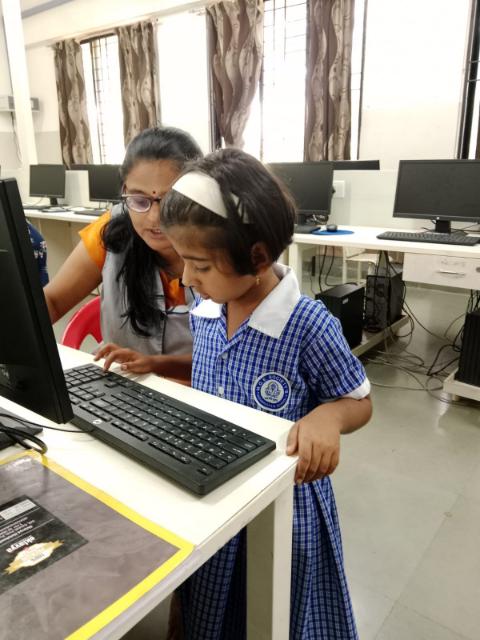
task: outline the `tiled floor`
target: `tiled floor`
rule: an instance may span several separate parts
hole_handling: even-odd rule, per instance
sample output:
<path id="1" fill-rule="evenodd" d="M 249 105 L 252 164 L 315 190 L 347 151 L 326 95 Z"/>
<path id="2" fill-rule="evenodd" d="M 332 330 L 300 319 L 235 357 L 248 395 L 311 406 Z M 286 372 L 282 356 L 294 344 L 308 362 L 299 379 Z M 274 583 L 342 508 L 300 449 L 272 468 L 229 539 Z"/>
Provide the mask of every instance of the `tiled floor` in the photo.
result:
<path id="1" fill-rule="evenodd" d="M 418 384 L 401 370 L 382 365 L 366 364 L 370 379 L 387 387 L 373 386 L 374 417 L 367 427 L 343 439 L 341 463 L 333 478 L 342 525 L 346 564 L 361 640 L 479 640 L 480 633 L 480 404 L 468 403 L 464 406 L 454 406 L 437 399 L 425 391 L 408 391 L 401 388 Z M 409 287 L 408 299 L 413 310 L 424 326 L 441 335 L 453 319 L 466 309 L 466 295 Z M 165 607 L 158 609 L 125 636 L 129 640 L 162 640 L 165 636 Z M 417 326 L 409 350 L 423 357 L 429 364 L 442 343 Z M 400 340 L 390 349 L 398 349 L 406 341 Z M 451 358 L 448 352 L 442 361 Z"/>
<path id="2" fill-rule="evenodd" d="M 361 640 L 479 640 L 480 630 L 480 403 L 470 403 L 466 406 L 453 406 L 436 399 L 424 391 L 405 391 L 399 387 L 416 385 L 415 381 L 400 371 L 389 367 L 366 364 L 370 379 L 393 388 L 373 387 L 374 417 L 368 426 L 343 440 L 342 462 L 333 479 L 341 518 L 346 562 Z M 413 310 L 424 326 L 441 335 L 453 319 L 466 308 L 466 296 L 411 288 L 408 295 Z M 423 357 L 429 364 L 441 343 L 417 326 L 409 350 Z M 442 361 L 451 359 L 448 351 Z"/>

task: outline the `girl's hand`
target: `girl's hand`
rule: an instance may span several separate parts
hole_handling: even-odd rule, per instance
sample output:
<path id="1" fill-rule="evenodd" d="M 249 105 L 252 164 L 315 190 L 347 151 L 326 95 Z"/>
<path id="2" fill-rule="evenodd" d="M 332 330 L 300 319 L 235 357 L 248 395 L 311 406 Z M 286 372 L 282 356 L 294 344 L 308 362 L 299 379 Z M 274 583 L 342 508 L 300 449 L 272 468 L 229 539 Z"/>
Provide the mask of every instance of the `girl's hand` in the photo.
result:
<path id="1" fill-rule="evenodd" d="M 339 463 L 340 437 L 342 425 L 336 416 L 328 415 L 322 416 L 322 420 L 312 412 L 295 423 L 288 434 L 286 452 L 288 456 L 297 453 L 299 457 L 294 481 L 298 484 L 311 482 L 333 473 Z"/>
<path id="2" fill-rule="evenodd" d="M 134 373 L 149 373 L 154 371 L 155 363 L 152 356 L 145 355 L 128 348 L 122 348 L 113 343 L 107 343 L 98 350 L 94 359 L 96 361 L 105 357 L 104 370 L 107 371 L 114 362 L 120 363 L 122 370 Z"/>

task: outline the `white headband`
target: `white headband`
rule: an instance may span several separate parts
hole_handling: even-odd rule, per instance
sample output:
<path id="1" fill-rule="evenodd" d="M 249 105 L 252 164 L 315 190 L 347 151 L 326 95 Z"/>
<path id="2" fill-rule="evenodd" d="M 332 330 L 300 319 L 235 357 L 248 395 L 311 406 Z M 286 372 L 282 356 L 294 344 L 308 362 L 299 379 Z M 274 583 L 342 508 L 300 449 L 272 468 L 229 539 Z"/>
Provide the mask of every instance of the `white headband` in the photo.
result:
<path id="1" fill-rule="evenodd" d="M 191 171 L 182 176 L 172 185 L 172 189 L 185 196 L 216 214 L 224 218 L 228 217 L 225 205 L 219 185 L 215 179 L 204 173 Z M 243 223 L 248 223 L 248 217 L 242 213 L 242 207 L 240 207 L 239 214 Z M 233 194 L 230 194 L 236 206 L 239 202 L 239 198 Z"/>

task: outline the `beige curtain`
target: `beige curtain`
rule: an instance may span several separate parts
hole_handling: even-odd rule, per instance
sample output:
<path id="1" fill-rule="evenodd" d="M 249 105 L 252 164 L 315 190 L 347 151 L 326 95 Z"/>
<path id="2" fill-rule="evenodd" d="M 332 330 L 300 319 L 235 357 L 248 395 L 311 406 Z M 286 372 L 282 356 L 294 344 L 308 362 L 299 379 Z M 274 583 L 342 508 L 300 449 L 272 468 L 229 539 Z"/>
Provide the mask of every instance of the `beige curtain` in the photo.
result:
<path id="1" fill-rule="evenodd" d="M 72 164 L 83 164 L 93 162 L 91 143 L 88 122 L 82 57 L 80 44 L 73 40 L 65 40 L 54 45 L 54 56 L 59 112 L 60 136 L 63 161 L 69 168 Z"/>
<path id="2" fill-rule="evenodd" d="M 210 28 L 212 36 L 212 45 L 210 55 L 210 68 L 215 117 L 217 126 L 226 146 L 243 147 L 243 134 L 248 117 L 251 103 L 258 85 L 262 63 L 263 47 L 263 0 L 226 0 L 207 8 L 207 15 L 210 20 Z"/>
<path id="3" fill-rule="evenodd" d="M 306 114 L 304 157 L 307 161 L 350 159 L 351 99 L 350 87 L 354 0 L 308 0 L 307 53 Z"/>
<path id="4" fill-rule="evenodd" d="M 154 40 L 154 31 L 152 23 L 148 21 L 115 29 L 119 42 L 119 50 L 120 72 L 124 121 L 124 141 L 126 146 L 133 137 L 141 131 L 157 124 L 156 93 L 156 60 Z"/>

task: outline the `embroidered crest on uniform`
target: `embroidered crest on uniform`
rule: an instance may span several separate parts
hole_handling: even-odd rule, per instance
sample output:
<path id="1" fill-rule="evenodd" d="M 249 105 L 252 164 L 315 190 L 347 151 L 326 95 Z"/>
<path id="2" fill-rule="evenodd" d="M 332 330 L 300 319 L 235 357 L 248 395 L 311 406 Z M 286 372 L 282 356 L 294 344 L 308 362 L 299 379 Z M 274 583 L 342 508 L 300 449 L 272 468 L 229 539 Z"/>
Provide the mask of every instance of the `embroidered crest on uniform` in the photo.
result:
<path id="1" fill-rule="evenodd" d="M 252 389 L 255 400 L 259 406 L 270 411 L 276 412 L 284 408 L 287 404 L 289 400 L 291 392 L 290 382 L 282 375 L 272 372 L 268 372 L 260 376 L 254 381 Z"/>

